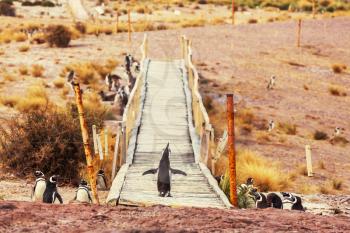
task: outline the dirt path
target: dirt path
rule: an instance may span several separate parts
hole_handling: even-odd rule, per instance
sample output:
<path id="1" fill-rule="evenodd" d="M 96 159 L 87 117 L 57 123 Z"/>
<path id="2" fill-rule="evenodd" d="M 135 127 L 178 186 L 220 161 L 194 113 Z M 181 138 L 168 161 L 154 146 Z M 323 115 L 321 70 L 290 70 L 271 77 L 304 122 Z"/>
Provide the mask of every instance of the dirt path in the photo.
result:
<path id="1" fill-rule="evenodd" d="M 344 232 L 350 229 L 350 218 L 344 217 L 330 217 L 320 216 L 304 213 L 288 211 L 281 211 L 272 209 L 262 210 L 223 210 L 213 209 L 179 208 L 172 209 L 167 207 L 157 206 L 145 208 L 125 207 L 109 207 L 77 205 L 54 205 L 34 204 L 23 202 L 0 202 L 0 232 L 96 232 L 102 230 L 105 232 L 253 232 Z"/>

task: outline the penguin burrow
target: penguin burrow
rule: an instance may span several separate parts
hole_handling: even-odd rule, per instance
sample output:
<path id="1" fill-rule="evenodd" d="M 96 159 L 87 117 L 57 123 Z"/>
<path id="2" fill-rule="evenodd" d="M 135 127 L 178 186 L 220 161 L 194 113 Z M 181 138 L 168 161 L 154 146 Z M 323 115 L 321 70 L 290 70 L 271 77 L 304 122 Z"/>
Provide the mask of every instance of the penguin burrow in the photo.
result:
<path id="1" fill-rule="evenodd" d="M 171 197 L 171 192 L 170 194 L 171 188 L 171 175 L 174 174 L 180 174 L 186 176 L 188 175 L 184 172 L 180 170 L 174 169 L 170 167 L 170 162 L 169 157 L 171 153 L 171 151 L 168 143 L 162 153 L 162 157 L 159 163 L 159 164 L 158 168 L 152 169 L 146 171 L 141 175 L 153 174 L 157 174 L 157 186 L 159 194 L 159 196 L 164 197 L 166 196 Z"/>

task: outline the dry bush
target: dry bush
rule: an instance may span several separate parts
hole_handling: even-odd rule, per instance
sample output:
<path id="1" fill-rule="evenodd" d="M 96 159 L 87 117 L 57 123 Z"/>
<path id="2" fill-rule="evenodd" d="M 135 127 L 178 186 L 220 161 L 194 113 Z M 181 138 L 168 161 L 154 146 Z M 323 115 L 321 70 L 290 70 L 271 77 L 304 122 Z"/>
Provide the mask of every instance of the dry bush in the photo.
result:
<path id="1" fill-rule="evenodd" d="M 343 72 L 343 71 L 347 69 L 347 66 L 343 64 L 333 64 L 332 67 L 332 69 L 334 73 L 338 73 L 338 74 Z"/>
<path id="2" fill-rule="evenodd" d="M 6 127 L 0 126 L 1 135 L 0 140 L 1 150 L 0 155 L 3 162 L 10 168 L 17 171 L 18 176 L 23 177 L 31 174 L 35 170 L 42 170 L 46 175 L 58 174 L 66 182 L 71 182 L 76 179 L 80 179 L 79 173 L 85 166 L 85 159 L 79 121 L 76 106 L 70 105 L 64 112 L 49 104 L 45 109 L 34 110 L 20 114 L 20 117 L 13 118 L 5 121 Z M 86 117 L 89 131 L 94 123 L 98 127 L 102 126 L 103 113 L 87 110 Z"/>
<path id="3" fill-rule="evenodd" d="M 21 97 L 16 95 L 2 95 L 4 96 L 0 96 L 0 104 L 5 106 L 10 107 L 12 108 L 16 106 L 19 101 L 20 101 Z"/>
<path id="4" fill-rule="evenodd" d="M 248 150 L 238 150 L 237 157 L 237 184 L 246 183 L 247 178 L 252 177 L 254 180 L 254 184 L 259 190 L 263 192 L 272 191 L 280 191 L 284 190 L 290 186 L 290 183 L 287 175 L 285 175 L 277 164 L 270 161 L 252 151 Z M 227 172 L 223 181 L 220 185 L 223 190 L 226 194 L 229 194 L 229 187 L 228 182 L 229 178 Z"/>
<path id="5" fill-rule="evenodd" d="M 43 33 L 38 33 L 34 35 L 33 36 L 30 41 L 31 44 L 35 43 L 38 44 L 43 44 L 47 42 L 47 38 L 45 34 Z"/>
<path id="6" fill-rule="evenodd" d="M 28 66 L 22 65 L 20 66 L 19 66 L 18 70 L 21 75 L 28 75 L 29 71 L 27 67 Z"/>
<path id="7" fill-rule="evenodd" d="M 327 140 L 328 138 L 328 137 L 327 133 L 317 130 L 316 130 L 313 135 L 314 140 Z"/>
<path id="8" fill-rule="evenodd" d="M 297 131 L 297 126 L 295 124 L 287 123 L 289 122 L 285 122 L 283 123 L 279 123 L 278 126 L 279 129 L 286 134 L 291 135 L 296 135 Z"/>
<path id="9" fill-rule="evenodd" d="M 16 77 L 11 73 L 5 72 L 3 75 L 4 80 L 7 81 L 11 82 L 16 80 Z"/>
<path id="10" fill-rule="evenodd" d="M 0 49 L 0 56 L 4 55 L 5 53 L 6 52 L 2 49 Z"/>
<path id="11" fill-rule="evenodd" d="M 23 45 L 19 47 L 19 51 L 21 52 L 25 52 L 29 51 L 30 47 L 27 45 Z"/>
<path id="12" fill-rule="evenodd" d="M 236 114 L 237 125 L 238 124 L 245 124 L 250 125 L 254 123 L 255 117 L 255 116 L 252 110 L 250 109 L 240 109 Z"/>
<path id="13" fill-rule="evenodd" d="M 63 88 L 65 85 L 65 80 L 61 78 L 58 78 L 54 80 L 53 83 L 56 88 Z"/>
<path id="14" fill-rule="evenodd" d="M 336 136 L 334 137 L 330 140 L 331 145 L 332 144 L 335 145 L 346 146 L 349 142 L 345 137 L 341 136 Z"/>
<path id="15" fill-rule="evenodd" d="M 315 194 L 319 192 L 319 187 L 314 185 L 311 185 L 307 183 L 308 184 L 304 184 L 298 187 L 298 193 L 307 194 Z"/>
<path id="16" fill-rule="evenodd" d="M 79 31 L 81 34 L 85 34 L 87 32 L 86 25 L 85 23 L 80 22 L 76 22 L 74 26 L 75 26 L 75 29 Z"/>
<path id="17" fill-rule="evenodd" d="M 31 68 L 31 75 L 34 77 L 42 77 L 45 69 L 44 68 L 42 65 L 34 64 L 33 64 Z"/>
<path id="18" fill-rule="evenodd" d="M 23 33 L 22 32 L 20 33 L 15 33 L 14 36 L 14 40 L 17 42 L 23 42 L 27 40 L 27 36 Z"/>
<path id="19" fill-rule="evenodd" d="M 146 20 L 144 21 L 139 21 L 133 24 L 133 27 L 136 32 L 152 31 L 156 30 L 156 28 L 153 22 Z"/>
<path id="20" fill-rule="evenodd" d="M 195 18 L 197 19 L 186 19 L 180 22 L 180 27 L 184 28 L 191 27 L 201 27 L 205 25 L 206 21 L 204 19 L 200 18 Z"/>
<path id="21" fill-rule="evenodd" d="M 330 94 L 334 96 L 347 96 L 346 90 L 343 87 L 335 85 L 331 85 L 328 90 L 329 90 Z"/>
<path id="22" fill-rule="evenodd" d="M 21 112 L 29 112 L 33 110 L 39 110 L 43 109 L 47 107 L 49 103 L 49 98 L 47 93 L 43 85 L 33 85 L 27 88 L 25 96 L 21 99 L 20 99 L 15 107 Z"/>
<path id="23" fill-rule="evenodd" d="M 271 141 L 270 134 L 268 132 L 264 131 L 257 131 L 256 134 L 256 140 L 259 142 L 269 142 Z"/>
<path id="24" fill-rule="evenodd" d="M 5 2 L 0 2 L 0 16 L 12 16 L 12 17 L 16 16 L 16 12 L 15 8 L 11 5 Z"/>
<path id="25" fill-rule="evenodd" d="M 257 21 L 259 20 L 252 18 L 248 20 L 249 25 L 250 24 L 255 24 L 259 22 Z"/>
<path id="26" fill-rule="evenodd" d="M 302 164 L 304 165 L 299 165 L 297 168 L 297 170 L 299 174 L 304 176 L 308 176 L 307 168 L 306 165 Z"/>
<path id="27" fill-rule="evenodd" d="M 318 163 L 318 168 L 324 170 L 326 169 L 326 166 L 323 160 L 320 160 Z"/>
<path id="28" fill-rule="evenodd" d="M 48 42 L 50 47 L 54 47 L 55 46 L 61 48 L 69 47 L 68 46 L 72 38 L 72 32 L 66 27 L 62 25 L 52 25 L 47 28 L 48 34 L 47 32 L 46 38 L 47 42 Z"/>
<path id="29" fill-rule="evenodd" d="M 339 179 L 333 179 L 332 181 L 332 185 L 333 189 L 338 190 L 342 190 L 343 186 L 343 181 Z"/>

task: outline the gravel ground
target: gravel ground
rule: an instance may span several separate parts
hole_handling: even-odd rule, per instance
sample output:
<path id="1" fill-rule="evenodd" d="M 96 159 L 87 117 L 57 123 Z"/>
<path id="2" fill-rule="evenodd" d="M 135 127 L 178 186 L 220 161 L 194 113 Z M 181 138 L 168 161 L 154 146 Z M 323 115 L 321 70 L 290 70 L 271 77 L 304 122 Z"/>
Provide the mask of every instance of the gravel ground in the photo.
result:
<path id="1" fill-rule="evenodd" d="M 35 204 L 23 202 L 2 202 L 0 204 L 0 232 L 7 232 L 107 232 L 319 232 L 347 232 L 350 228 L 350 218 L 346 217 L 327 217 L 298 212 L 274 210 L 275 209 L 257 210 L 229 210 L 209 209 L 187 208 L 172 208 L 160 206 L 156 206 L 144 208 L 130 207 L 111 207 L 76 205 L 55 205 Z"/>

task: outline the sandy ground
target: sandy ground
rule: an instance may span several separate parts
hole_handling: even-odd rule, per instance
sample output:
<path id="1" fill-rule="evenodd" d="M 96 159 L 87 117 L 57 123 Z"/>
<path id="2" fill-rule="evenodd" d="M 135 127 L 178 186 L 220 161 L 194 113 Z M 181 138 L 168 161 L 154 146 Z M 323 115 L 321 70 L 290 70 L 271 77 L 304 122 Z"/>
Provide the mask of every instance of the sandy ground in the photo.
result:
<path id="1" fill-rule="evenodd" d="M 230 210 L 208 209 L 186 208 L 172 208 L 157 206 L 144 208 L 126 207 L 109 207 L 77 205 L 54 205 L 34 204 L 22 202 L 6 202 L 0 201 L 0 232 L 94 232 L 98 231 L 105 232 L 318 232 L 346 232 L 350 227 L 350 219 L 344 216 L 332 217 L 320 216 L 297 212 L 276 210 L 272 209 L 260 210 Z"/>

